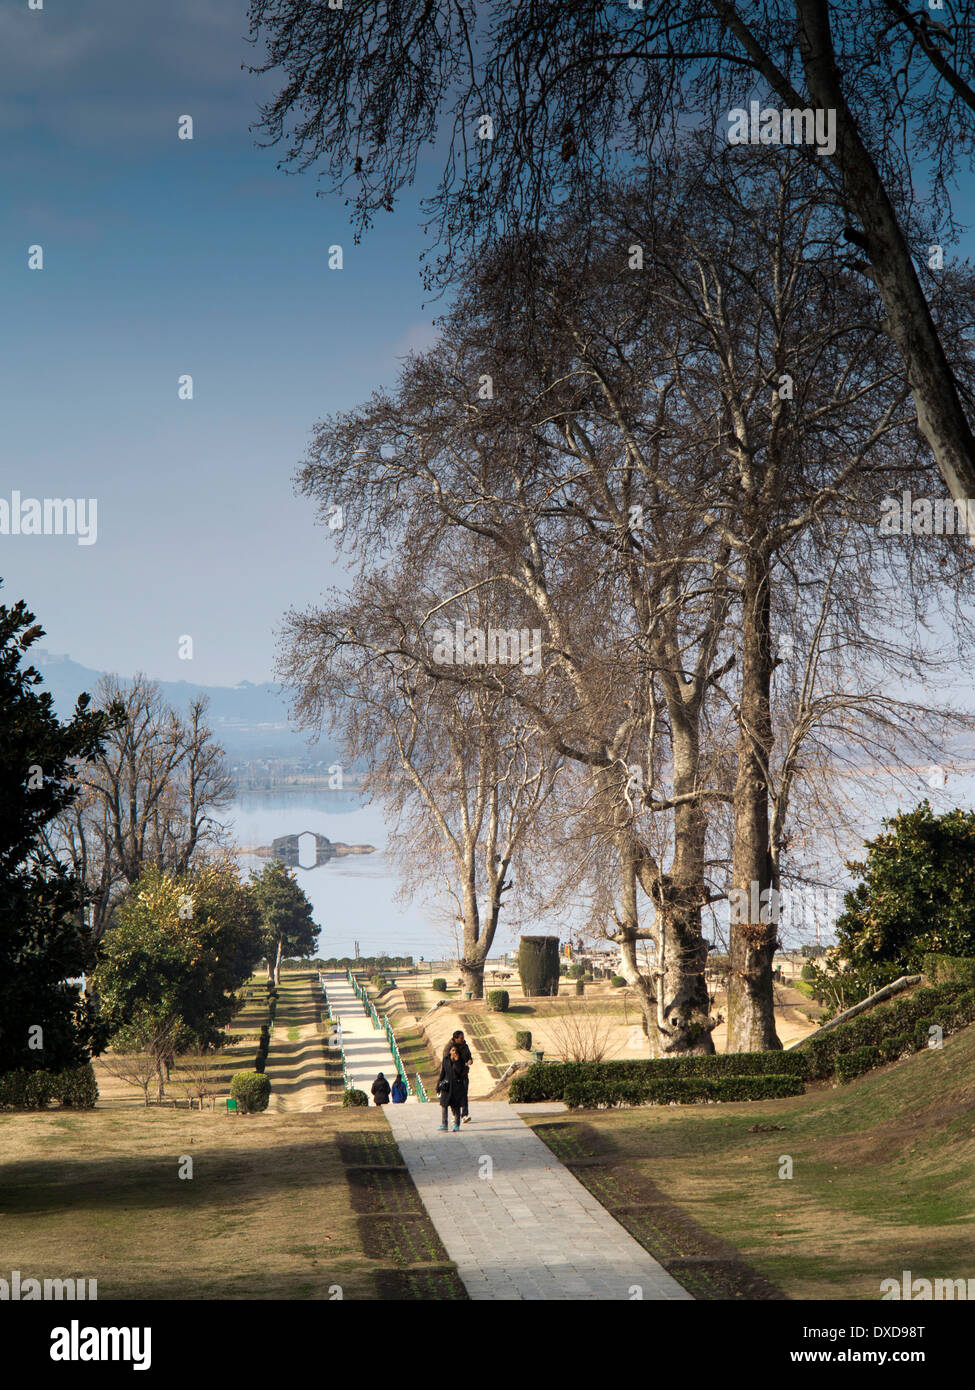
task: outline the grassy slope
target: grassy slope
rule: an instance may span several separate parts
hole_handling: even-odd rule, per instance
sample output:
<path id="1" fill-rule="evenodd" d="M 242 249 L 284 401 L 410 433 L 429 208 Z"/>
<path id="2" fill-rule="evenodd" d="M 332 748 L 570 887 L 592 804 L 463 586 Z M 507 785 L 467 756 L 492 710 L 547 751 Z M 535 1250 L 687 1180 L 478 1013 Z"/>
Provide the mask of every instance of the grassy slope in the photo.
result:
<path id="1" fill-rule="evenodd" d="M 97 1277 L 99 1298 L 295 1298 L 328 1299 L 333 1285 L 341 1286 L 344 1298 L 415 1297 L 416 1293 L 389 1290 L 390 1271 L 407 1264 L 410 1256 L 398 1257 L 399 1231 L 423 1261 L 445 1262 L 408 1179 L 399 1178 L 414 1194 L 394 1203 L 362 1205 L 349 1188 L 350 1168 L 338 1140 L 347 1133 L 390 1147 L 389 1160 L 399 1159 L 384 1116 L 372 1111 L 238 1117 L 198 1112 L 118 1108 L 82 1113 L 0 1114 L 0 1152 L 3 1156 L 0 1232 L 0 1268 L 38 1277 Z M 385 1222 L 384 1210 L 417 1212 L 393 1219 L 378 1244 L 371 1236 L 373 1212 Z M 192 1179 L 178 1178 L 179 1158 L 186 1154 L 195 1160 Z M 459 1296 L 449 1279 L 434 1296 Z M 353 1164 L 372 1160 L 369 1153 L 351 1158 Z"/>
<path id="2" fill-rule="evenodd" d="M 870 1074 L 845 1087 L 810 1090 L 805 1096 L 770 1102 L 694 1107 L 657 1107 L 615 1112 L 586 1112 L 535 1125 L 543 1138 L 546 1124 L 575 1123 L 590 1127 L 624 1164 L 655 1184 L 663 1201 L 675 1203 L 701 1226 L 735 1246 L 748 1262 L 792 1298 L 877 1299 L 882 1278 L 899 1277 L 903 1268 L 923 1277 L 975 1277 L 975 1026 L 946 1041 L 943 1050 L 926 1052 Z M 793 1159 L 792 1180 L 778 1177 L 781 1155 Z M 783 1126 L 775 1132 L 750 1132 L 755 1125 Z"/>

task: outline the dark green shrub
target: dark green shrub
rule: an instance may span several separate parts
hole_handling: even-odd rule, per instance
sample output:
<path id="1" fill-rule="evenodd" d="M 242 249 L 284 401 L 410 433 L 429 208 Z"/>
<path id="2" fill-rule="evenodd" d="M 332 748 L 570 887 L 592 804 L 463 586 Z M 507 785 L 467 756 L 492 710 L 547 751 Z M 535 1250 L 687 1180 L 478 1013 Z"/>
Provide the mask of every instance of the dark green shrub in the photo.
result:
<path id="1" fill-rule="evenodd" d="M 439 977 L 432 979 L 431 986 L 432 989 L 439 992 L 446 992 L 447 987 L 447 983 L 446 979 Z"/>
<path id="2" fill-rule="evenodd" d="M 659 1081 L 774 1076 L 786 1076 L 799 1083 L 795 1094 L 801 1093 L 803 1081 L 808 1074 L 809 1060 L 803 1053 L 792 1050 L 753 1053 L 698 1055 L 588 1063 L 562 1062 L 535 1064 L 512 1080 L 510 1094 L 511 1102 L 522 1103 L 563 1099 L 566 1087 L 573 1084 L 598 1083 L 599 1088 L 625 1082 L 645 1084 Z"/>
<path id="3" fill-rule="evenodd" d="M 487 998 L 488 1006 L 492 1011 L 501 1012 L 505 1012 L 509 1009 L 510 999 L 508 991 L 500 989 L 489 991 Z"/>
<path id="4" fill-rule="evenodd" d="M 729 1102 L 781 1098 L 804 1093 L 802 1078 L 792 1075 L 754 1074 L 750 1075 L 715 1077 L 690 1077 L 639 1081 L 596 1079 L 573 1082 L 566 1085 L 563 1098 L 570 1108 L 625 1104 L 687 1104 L 705 1102 Z"/>
<path id="5" fill-rule="evenodd" d="M 231 1081 L 230 1094 L 249 1114 L 267 1110 L 270 1094 L 270 1082 L 266 1075 L 256 1071 L 235 1073 Z"/>
<path id="6" fill-rule="evenodd" d="M 517 1031 L 515 1039 L 517 1048 L 526 1051 L 530 1051 L 532 1044 L 532 1035 L 531 1031 L 525 1030 L 523 1031 Z"/>
<path id="7" fill-rule="evenodd" d="M 569 976 L 576 980 L 582 978 L 586 973 L 586 965 L 582 962 L 574 962 L 569 969 Z"/>
<path id="8" fill-rule="evenodd" d="M 881 1060 L 877 1046 L 871 1045 L 862 1045 L 847 1053 L 842 1053 L 836 1059 L 836 1077 L 841 1083 L 846 1083 L 878 1065 Z"/>
<path id="9" fill-rule="evenodd" d="M 258 1053 L 254 1065 L 254 1071 L 259 1074 L 265 1073 L 267 1056 L 265 1053 Z"/>
<path id="10" fill-rule="evenodd" d="M 557 996 L 560 976 L 559 941 L 557 936 L 522 936 L 519 944 L 518 967 L 520 979 L 525 997 Z"/>
<path id="11" fill-rule="evenodd" d="M 585 982 L 581 979 L 575 979 L 575 993 L 578 997 L 584 995 L 585 991 Z"/>
<path id="12" fill-rule="evenodd" d="M 98 1087 L 93 1067 L 90 1062 L 80 1066 L 62 1071 L 55 1076 L 55 1097 L 64 1106 L 79 1109 L 94 1109 L 98 1096 Z"/>
<path id="13" fill-rule="evenodd" d="M 625 987 L 626 981 L 624 977 L 613 974 L 610 979 L 610 986 L 613 988 L 618 988 Z"/>
<path id="14" fill-rule="evenodd" d="M 936 1022 L 946 1033 L 975 1020 L 975 991 L 966 991 L 958 981 L 945 983 L 933 988 L 920 988 L 890 1002 L 882 1004 L 859 1016 L 799 1045 L 810 1059 L 810 1075 L 818 1080 L 834 1076 L 837 1057 L 863 1046 L 882 1047 L 886 1039 L 908 1034 L 913 1040 L 914 1050 L 927 1046 L 929 1026 Z"/>
<path id="15" fill-rule="evenodd" d="M 342 1103 L 344 1107 L 367 1107 L 369 1103 L 367 1094 L 361 1090 L 354 1088 L 350 1088 L 345 1091 Z"/>

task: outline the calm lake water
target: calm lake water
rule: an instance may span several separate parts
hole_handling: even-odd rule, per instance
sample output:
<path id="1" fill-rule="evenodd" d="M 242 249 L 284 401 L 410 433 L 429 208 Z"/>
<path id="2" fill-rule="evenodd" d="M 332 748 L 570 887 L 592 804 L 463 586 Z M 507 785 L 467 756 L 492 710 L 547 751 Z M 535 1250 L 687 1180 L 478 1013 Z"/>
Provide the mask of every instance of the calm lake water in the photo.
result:
<path id="1" fill-rule="evenodd" d="M 339 858 L 312 869 L 296 868 L 297 879 L 313 906 L 315 920 L 320 927 L 319 952 L 323 957 L 352 955 L 356 940 L 363 955 L 411 955 L 431 959 L 454 954 L 453 936 L 426 915 L 418 902 L 404 907 L 393 900 L 399 884 L 382 854 L 388 833 L 380 807 L 364 804 L 358 793 L 350 791 L 313 790 L 289 792 L 265 791 L 241 792 L 223 817 L 238 844 L 249 847 L 269 845 L 279 836 L 314 832 L 334 842 L 375 845 L 374 854 Z M 245 855 L 240 859 L 243 869 L 260 868 L 263 860 Z"/>

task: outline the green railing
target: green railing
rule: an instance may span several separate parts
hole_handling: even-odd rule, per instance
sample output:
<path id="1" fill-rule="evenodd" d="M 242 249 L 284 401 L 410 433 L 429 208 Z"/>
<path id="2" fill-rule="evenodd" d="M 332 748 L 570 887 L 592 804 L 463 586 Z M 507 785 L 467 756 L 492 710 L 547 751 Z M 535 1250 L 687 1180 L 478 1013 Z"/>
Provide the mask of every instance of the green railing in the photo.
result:
<path id="1" fill-rule="evenodd" d="M 417 1097 L 420 1102 L 428 1102 L 428 1097 L 419 1073 L 416 1073 L 416 1086 L 415 1090 Z"/>
<path id="2" fill-rule="evenodd" d="M 383 1021 L 387 1039 L 397 1070 L 398 1074 L 406 1086 L 408 1094 L 413 1094 L 413 1089 L 410 1084 L 389 1019 L 388 1014 Z"/>

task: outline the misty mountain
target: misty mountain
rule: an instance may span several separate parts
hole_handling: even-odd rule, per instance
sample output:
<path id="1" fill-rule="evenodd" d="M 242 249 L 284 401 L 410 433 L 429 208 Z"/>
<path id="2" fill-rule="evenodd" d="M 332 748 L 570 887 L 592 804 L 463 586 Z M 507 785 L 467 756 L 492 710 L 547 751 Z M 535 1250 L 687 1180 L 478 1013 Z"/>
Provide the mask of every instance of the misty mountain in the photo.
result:
<path id="1" fill-rule="evenodd" d="M 287 758 L 312 761 L 333 761 L 337 756 L 333 746 L 327 739 L 309 744 L 307 736 L 290 727 L 287 698 L 274 683 L 243 681 L 234 686 L 204 686 L 184 681 L 174 682 L 158 681 L 165 698 L 175 709 L 185 712 L 192 697 L 201 693 L 209 698 L 208 720 L 215 736 L 231 759 Z M 58 714 L 62 719 L 70 717 L 79 693 L 88 692 L 94 696 L 104 673 L 81 665 L 66 655 L 53 654 L 42 648 L 31 653 L 31 662 L 43 676 L 45 687 L 53 696 Z"/>

